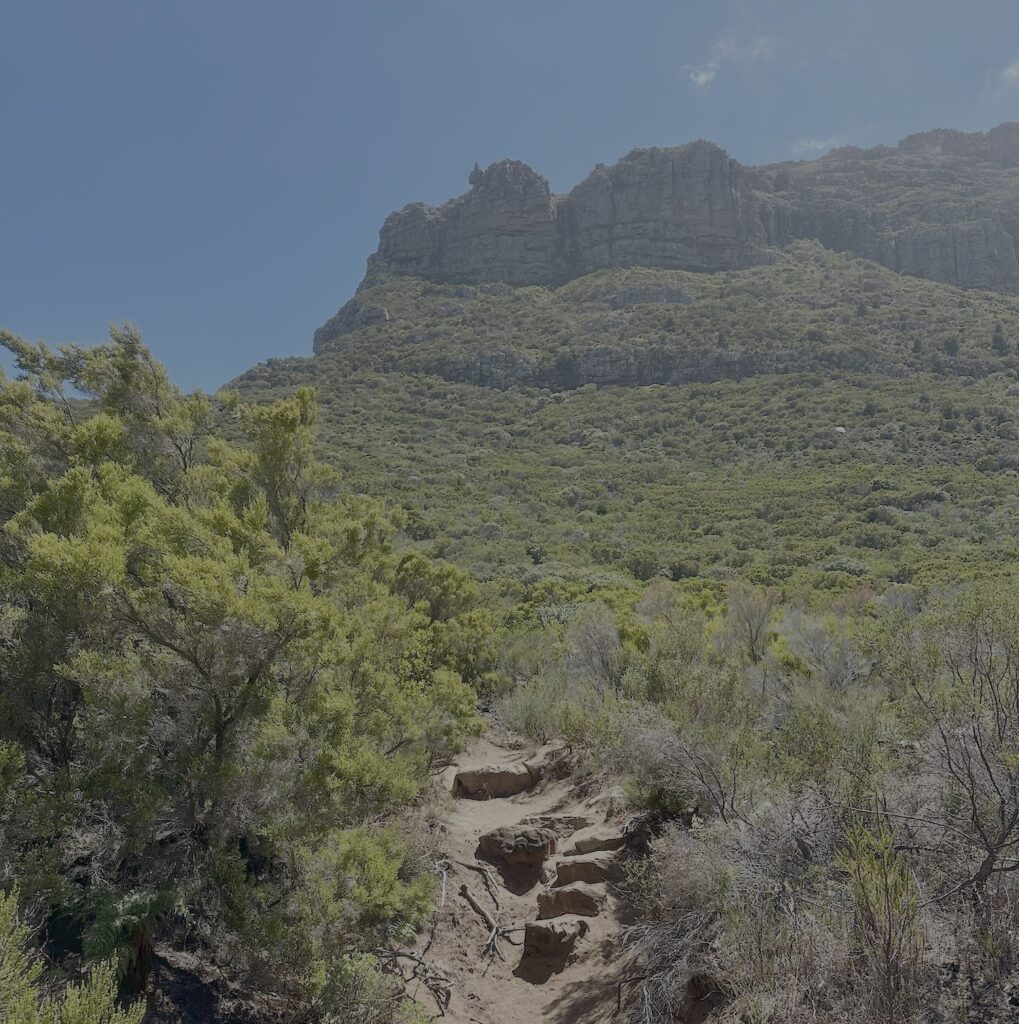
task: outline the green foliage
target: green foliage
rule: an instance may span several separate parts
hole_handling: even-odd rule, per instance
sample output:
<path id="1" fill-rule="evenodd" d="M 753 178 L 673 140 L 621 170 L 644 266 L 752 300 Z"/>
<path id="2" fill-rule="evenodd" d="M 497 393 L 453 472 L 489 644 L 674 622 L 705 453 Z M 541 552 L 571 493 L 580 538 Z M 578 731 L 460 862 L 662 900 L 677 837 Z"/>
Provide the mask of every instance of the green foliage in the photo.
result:
<path id="1" fill-rule="evenodd" d="M 873 985 L 875 1019 L 891 1023 L 908 1018 L 910 1005 L 915 1001 L 916 993 L 912 989 L 924 949 L 925 941 L 919 921 L 919 894 L 915 879 L 906 862 L 895 850 L 893 835 L 884 829 L 876 834 L 860 828 L 848 832 L 845 852 L 837 859 L 837 864 L 849 876 L 854 910 L 854 930 L 859 952 L 864 983 Z"/>
<path id="2" fill-rule="evenodd" d="M 421 551 L 448 559 L 506 590 L 548 579 L 600 583 L 666 576 L 700 588 L 733 578 L 809 591 L 846 592 L 862 581 L 879 589 L 895 581 L 925 586 L 998 573 L 1016 557 L 1007 508 L 1019 468 L 1014 441 L 1018 418 L 1015 353 L 997 353 L 989 342 L 998 322 L 1008 334 L 1019 330 L 1019 307 L 1014 297 L 959 290 L 895 273 L 806 244 L 783 253 L 775 264 L 739 273 L 703 275 L 635 268 L 589 274 L 557 289 L 532 288 L 454 296 L 456 287 L 402 277 L 371 283 L 371 301 L 389 309 L 390 323 L 347 333 L 313 359 L 271 360 L 234 382 L 240 393 L 262 401 L 314 384 L 320 397 L 319 451 L 351 486 L 409 510 L 408 536 Z M 624 289 L 648 285 L 686 291 L 693 302 L 618 306 L 613 298 Z M 580 383 L 563 368 L 609 359 L 611 383 Z M 486 376 L 477 368 L 488 358 L 504 360 L 505 376 Z M 454 297 L 468 312 L 455 319 L 441 312 Z M 808 330 L 823 330 L 824 341 L 805 343 Z"/>
<path id="3" fill-rule="evenodd" d="M 394 823 L 399 810 L 422 791 L 432 762 L 458 749 L 478 729 L 477 690 L 493 684 L 498 636 L 495 616 L 463 571 L 392 547 L 398 517 L 362 497 L 341 496 L 337 476 L 314 459 L 315 400 L 309 389 L 264 406 L 178 393 L 131 328 L 122 328 L 100 350 L 49 349 L 6 337 L 24 380 L 0 384 L 0 446 L 13 457 L 4 462 L 0 580 L 0 854 L 35 901 L 76 922 L 86 958 L 117 958 L 124 988 L 142 988 L 157 937 L 181 926 L 228 951 L 238 971 L 248 965 L 309 995 L 317 962 L 353 956 L 393 929 L 417 924 L 428 906 L 429 884 Z M 214 418 L 235 424 L 238 444 L 212 434 Z M 90 400 L 64 399 L 74 389 Z"/>
<path id="4" fill-rule="evenodd" d="M 144 1004 L 138 1003 L 125 1009 L 118 1008 L 114 967 L 108 963 L 98 963 L 83 984 L 66 986 L 59 997 L 44 999 L 40 992 L 41 964 L 29 951 L 29 929 L 19 921 L 17 909 L 17 892 L 6 894 L 0 891 L 0 1019 L 7 1024 L 140 1024 L 144 1014 Z"/>

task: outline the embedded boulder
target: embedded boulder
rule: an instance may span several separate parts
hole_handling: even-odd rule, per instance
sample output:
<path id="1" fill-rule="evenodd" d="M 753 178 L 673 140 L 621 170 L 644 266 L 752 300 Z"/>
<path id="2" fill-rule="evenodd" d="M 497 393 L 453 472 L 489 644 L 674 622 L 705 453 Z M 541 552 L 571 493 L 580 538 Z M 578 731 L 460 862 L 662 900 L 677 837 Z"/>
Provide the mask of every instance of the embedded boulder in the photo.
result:
<path id="1" fill-rule="evenodd" d="M 622 876 L 621 864 L 613 854 L 604 852 L 582 856 L 578 856 L 561 861 L 557 866 L 556 886 L 560 887 L 577 882 L 594 883 L 619 880 Z"/>
<path id="2" fill-rule="evenodd" d="M 509 797 L 530 789 L 538 781 L 525 764 L 493 765 L 462 769 L 455 775 L 452 792 L 454 796 L 471 799 L 485 799 Z"/>
<path id="3" fill-rule="evenodd" d="M 499 859 L 510 865 L 539 865 L 556 850 L 557 836 L 551 829 L 514 826 L 504 826 L 482 835 L 479 841 L 480 852 L 487 857 Z"/>
<path id="4" fill-rule="evenodd" d="M 590 819 L 586 817 L 577 815 L 549 815 L 531 815 L 521 820 L 520 825 L 533 826 L 553 831 L 559 840 L 591 825 Z"/>
<path id="5" fill-rule="evenodd" d="M 616 830 L 602 830 L 577 837 L 569 849 L 564 851 L 565 855 L 569 857 L 601 852 L 608 852 L 618 850 L 628 845 L 629 837 L 623 832 Z"/>
<path id="6" fill-rule="evenodd" d="M 589 929 L 587 921 L 580 917 L 530 922 L 525 925 L 523 952 L 524 956 L 546 957 L 564 962 L 571 952 L 577 940 L 585 935 Z"/>
<path id="7" fill-rule="evenodd" d="M 551 919 L 568 916 L 594 917 L 601 912 L 607 901 L 607 894 L 605 890 L 585 882 L 577 882 L 570 885 L 540 893 L 537 899 L 540 919 Z"/>

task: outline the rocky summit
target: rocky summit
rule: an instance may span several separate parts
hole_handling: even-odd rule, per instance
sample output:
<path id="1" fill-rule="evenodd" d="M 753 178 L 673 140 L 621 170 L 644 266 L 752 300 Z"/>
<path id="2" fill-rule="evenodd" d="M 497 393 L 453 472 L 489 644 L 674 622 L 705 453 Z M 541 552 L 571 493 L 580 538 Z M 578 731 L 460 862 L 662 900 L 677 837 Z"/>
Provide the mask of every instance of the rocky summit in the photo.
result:
<path id="1" fill-rule="evenodd" d="M 940 130 L 911 135 L 894 147 L 839 148 L 818 159 L 755 167 L 744 166 L 712 142 L 698 141 L 673 148 L 636 149 L 612 166 L 600 165 L 566 195 L 554 195 L 546 178 L 524 163 L 508 159 L 470 173 L 470 191 L 436 208 L 416 202 L 389 216 L 381 229 L 379 249 L 369 259 L 368 281 L 390 273 L 447 282 L 555 285 L 601 268 L 639 266 L 700 271 L 734 270 L 769 261 L 775 250 L 803 238 L 872 260 L 898 272 L 964 287 L 1019 293 L 1019 210 L 1013 200 L 1019 183 L 1019 123 L 1005 123 L 983 134 Z M 349 328 L 349 316 L 332 325 L 333 334 Z"/>

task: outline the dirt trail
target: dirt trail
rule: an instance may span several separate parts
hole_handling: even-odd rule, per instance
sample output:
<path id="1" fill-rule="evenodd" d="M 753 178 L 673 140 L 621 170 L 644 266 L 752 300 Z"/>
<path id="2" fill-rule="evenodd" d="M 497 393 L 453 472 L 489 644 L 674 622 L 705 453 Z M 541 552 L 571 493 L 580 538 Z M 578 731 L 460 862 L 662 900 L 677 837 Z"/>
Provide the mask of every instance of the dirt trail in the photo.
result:
<path id="1" fill-rule="evenodd" d="M 603 788 L 575 785 L 562 751 L 525 747 L 494 730 L 474 743 L 438 780 L 446 792 L 436 826 L 446 869 L 445 900 L 414 953 L 449 979 L 449 1002 L 442 1019 L 450 1024 L 599 1024 L 626 1019 L 617 1013 L 617 986 L 629 969 L 620 950 L 622 910 L 615 886 L 626 852 L 621 801 Z M 507 826 L 511 843 L 523 834 L 532 846 L 520 855 L 534 861 L 534 843 L 546 840 L 553 846 L 541 863 L 507 864 L 505 857 L 479 851 L 480 837 Z M 439 1018 L 438 1003 L 420 981 L 412 981 L 408 990 Z M 492 933 L 484 912 L 510 934 L 496 943 L 504 959 L 485 951 Z M 549 924 L 523 928 L 539 918 L 538 896 L 544 893 L 542 915 Z M 507 792 L 522 787 L 513 795 L 489 796 L 489 792 Z M 483 766 L 498 766 L 499 772 L 486 771 Z"/>

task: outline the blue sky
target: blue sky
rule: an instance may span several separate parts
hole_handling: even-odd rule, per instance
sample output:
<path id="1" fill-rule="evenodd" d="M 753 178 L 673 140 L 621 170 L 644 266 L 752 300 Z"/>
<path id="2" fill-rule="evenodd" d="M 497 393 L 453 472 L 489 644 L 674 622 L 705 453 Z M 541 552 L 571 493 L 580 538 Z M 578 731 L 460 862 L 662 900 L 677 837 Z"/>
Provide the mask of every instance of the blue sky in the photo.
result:
<path id="1" fill-rule="evenodd" d="M 469 168 L 509 156 L 531 162 L 563 192 L 599 162 L 611 162 L 632 148 L 712 138 L 747 163 L 813 156 L 833 145 L 892 143 L 905 134 L 938 126 L 980 131 L 1019 116 L 1019 7 L 1014 0 L 756 0 L 539 0 L 294 0 L 272 3 L 261 0 L 0 0 L 0 323 L 34 340 L 100 342 L 112 321 L 133 320 L 182 386 L 213 389 L 264 357 L 310 353 L 312 331 L 353 293 L 386 213 L 413 200 L 441 201 L 466 189 Z"/>

